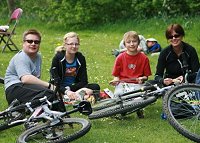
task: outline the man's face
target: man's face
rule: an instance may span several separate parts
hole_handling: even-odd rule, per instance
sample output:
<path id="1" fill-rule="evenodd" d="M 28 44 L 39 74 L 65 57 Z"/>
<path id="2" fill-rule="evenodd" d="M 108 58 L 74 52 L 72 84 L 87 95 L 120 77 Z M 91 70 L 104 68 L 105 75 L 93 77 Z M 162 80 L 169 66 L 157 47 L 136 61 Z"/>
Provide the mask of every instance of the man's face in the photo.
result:
<path id="1" fill-rule="evenodd" d="M 25 37 L 23 44 L 23 48 L 24 52 L 28 54 L 29 55 L 36 55 L 39 50 L 40 42 L 40 40 L 38 36 L 37 35 L 29 34 Z"/>
<path id="2" fill-rule="evenodd" d="M 147 41 L 147 47 L 151 47 L 156 43 L 154 41 Z"/>

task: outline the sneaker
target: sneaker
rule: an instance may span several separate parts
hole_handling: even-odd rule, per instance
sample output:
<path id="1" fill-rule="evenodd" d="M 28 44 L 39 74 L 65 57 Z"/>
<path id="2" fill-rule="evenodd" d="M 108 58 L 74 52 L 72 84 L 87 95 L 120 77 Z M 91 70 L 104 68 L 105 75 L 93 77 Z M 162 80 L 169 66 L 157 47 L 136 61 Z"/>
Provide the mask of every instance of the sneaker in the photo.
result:
<path id="1" fill-rule="evenodd" d="M 36 126 L 38 123 L 39 122 L 25 122 L 24 125 L 25 129 L 27 130 L 31 128 Z"/>
<path id="2" fill-rule="evenodd" d="M 64 128 L 63 126 L 59 126 L 51 128 L 50 128 L 44 131 L 46 132 L 43 133 L 46 139 L 50 140 L 54 140 L 62 137 L 63 136 L 63 132 Z"/>
<path id="3" fill-rule="evenodd" d="M 21 113 L 17 111 L 12 112 L 9 116 L 10 116 L 9 119 L 10 117 L 9 122 L 10 125 L 13 124 L 21 122 L 23 122 L 27 119 L 25 119 L 25 114 Z"/>
<path id="4" fill-rule="evenodd" d="M 24 118 L 24 115 L 21 113 L 17 111 L 15 111 L 11 113 L 11 115 L 13 118 L 13 120 L 19 120 Z"/>
<path id="5" fill-rule="evenodd" d="M 143 110 L 139 110 L 136 112 L 138 117 L 139 118 L 141 119 L 145 117 L 144 116 Z"/>
<path id="6" fill-rule="evenodd" d="M 116 49 L 114 49 L 111 51 L 112 55 L 114 55 L 116 57 L 121 53 Z"/>
<path id="7" fill-rule="evenodd" d="M 167 115 L 163 112 L 161 114 L 161 119 L 166 120 L 167 119 Z"/>

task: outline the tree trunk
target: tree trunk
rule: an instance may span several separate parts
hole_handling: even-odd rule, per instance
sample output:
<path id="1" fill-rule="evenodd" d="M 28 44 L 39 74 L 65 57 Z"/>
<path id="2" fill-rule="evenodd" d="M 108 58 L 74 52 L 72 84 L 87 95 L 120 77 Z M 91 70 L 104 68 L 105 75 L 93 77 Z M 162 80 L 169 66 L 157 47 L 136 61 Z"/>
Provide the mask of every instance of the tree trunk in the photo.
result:
<path id="1" fill-rule="evenodd" d="M 15 8 L 15 0 L 7 0 L 7 3 L 9 10 L 10 15 L 14 10 Z"/>

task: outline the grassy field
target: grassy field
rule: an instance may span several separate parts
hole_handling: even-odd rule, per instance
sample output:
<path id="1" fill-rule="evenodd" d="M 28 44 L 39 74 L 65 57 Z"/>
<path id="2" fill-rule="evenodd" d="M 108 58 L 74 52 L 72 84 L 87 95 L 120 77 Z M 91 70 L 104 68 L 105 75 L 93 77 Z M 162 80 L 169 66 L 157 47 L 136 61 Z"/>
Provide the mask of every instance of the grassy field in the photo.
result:
<path id="1" fill-rule="evenodd" d="M 94 27 L 80 30 L 65 30 L 60 27 L 56 28 L 50 25 L 46 25 L 39 23 L 23 20 L 21 20 L 17 28 L 16 35 L 13 39 L 19 48 L 21 45 L 22 34 L 26 29 L 33 28 L 37 28 L 42 34 L 41 52 L 43 56 L 42 79 L 49 81 L 49 70 L 55 47 L 62 44 L 62 39 L 65 33 L 70 31 L 74 31 L 79 34 L 81 41 L 80 51 L 85 55 L 87 61 L 87 65 L 89 81 L 99 83 L 102 89 L 106 88 L 113 89 L 108 83 L 112 78 L 111 73 L 115 57 L 111 54 L 111 50 L 118 47 L 124 33 L 130 30 L 134 30 L 148 38 L 153 37 L 157 39 L 163 48 L 168 45 L 167 41 L 165 38 L 164 33 L 167 26 L 172 23 L 180 23 L 184 27 L 186 34 L 184 41 L 189 43 L 196 48 L 197 51 L 200 52 L 200 21 L 199 17 L 187 18 L 180 17 L 182 18 L 173 18 L 169 19 L 161 18 L 154 18 L 147 20 L 146 19 L 139 21 L 130 20 L 117 23 L 118 24 L 109 24 L 98 27 Z M 161 119 L 160 115 L 162 111 L 162 101 L 160 98 L 156 103 L 145 108 L 145 119 L 138 119 L 136 115 L 132 114 L 121 120 L 111 118 L 107 118 L 95 120 L 91 120 L 92 126 L 90 132 L 83 137 L 75 141 L 77 143 L 89 143 L 87 142 L 96 143 L 173 143 L 189 143 L 190 141 L 178 133 L 169 125 L 167 121 Z M 24 130 L 23 126 L 19 126 L 14 128 L 1 132 L 0 137 L 0 143 L 13 143 L 21 132 Z M 16 53 L 11 52 L 7 49 L 5 53 L 1 53 L 0 64 L 0 76 L 4 76 L 6 68 L 11 58 Z M 3 85 L 0 85 L 0 110 L 6 109 L 7 105 L 5 98 Z M 158 56 L 149 56 L 152 72 L 151 80 L 154 76 Z M 78 116 L 76 114 L 72 116 Z M 84 116 L 78 115 L 85 118 Z"/>

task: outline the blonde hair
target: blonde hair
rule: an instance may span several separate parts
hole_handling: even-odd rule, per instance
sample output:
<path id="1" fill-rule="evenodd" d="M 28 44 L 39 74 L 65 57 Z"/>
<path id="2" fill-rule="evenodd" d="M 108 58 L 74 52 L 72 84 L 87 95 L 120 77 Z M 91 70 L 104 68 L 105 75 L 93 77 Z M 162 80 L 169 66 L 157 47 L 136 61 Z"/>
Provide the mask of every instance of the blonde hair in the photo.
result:
<path id="1" fill-rule="evenodd" d="M 65 50 L 64 46 L 58 46 L 57 48 L 56 46 L 55 53 L 63 51 L 65 51 Z"/>
<path id="2" fill-rule="evenodd" d="M 55 53 L 59 52 L 64 51 L 66 50 L 64 46 L 65 42 L 68 38 L 75 38 L 73 37 L 77 38 L 79 44 L 80 42 L 80 40 L 77 33 L 73 32 L 69 32 L 65 34 L 63 38 L 63 45 L 61 46 L 56 47 L 55 52 Z"/>
<path id="3" fill-rule="evenodd" d="M 138 39 L 138 45 L 140 43 L 139 34 L 138 36 L 137 32 L 133 31 L 129 31 L 125 33 L 123 37 L 123 41 L 125 46 L 125 43 L 128 39 L 133 38 L 134 39 Z"/>
<path id="4" fill-rule="evenodd" d="M 77 38 L 78 42 L 80 42 L 80 40 L 77 33 L 73 32 L 68 32 L 70 33 L 66 33 L 63 38 L 64 42 L 63 40 L 64 44 L 65 42 L 68 38 L 75 38 L 73 37 Z"/>

